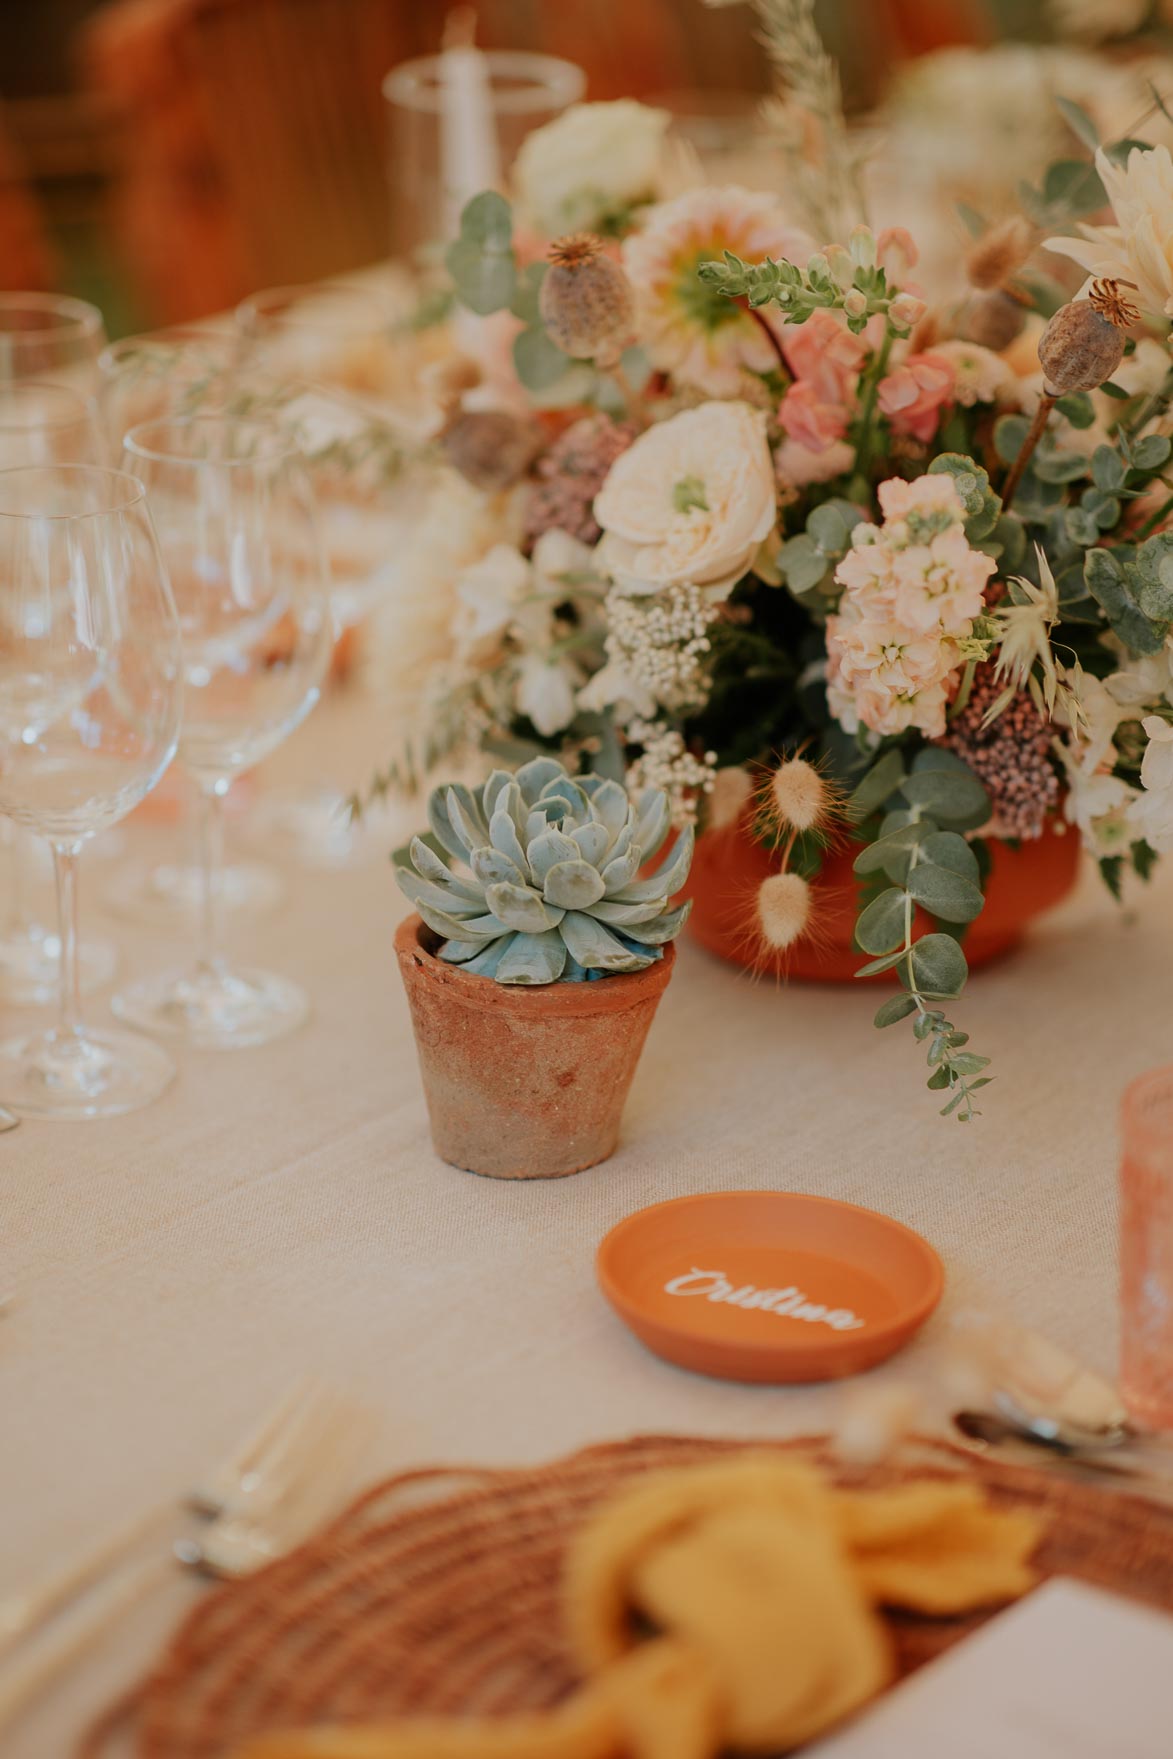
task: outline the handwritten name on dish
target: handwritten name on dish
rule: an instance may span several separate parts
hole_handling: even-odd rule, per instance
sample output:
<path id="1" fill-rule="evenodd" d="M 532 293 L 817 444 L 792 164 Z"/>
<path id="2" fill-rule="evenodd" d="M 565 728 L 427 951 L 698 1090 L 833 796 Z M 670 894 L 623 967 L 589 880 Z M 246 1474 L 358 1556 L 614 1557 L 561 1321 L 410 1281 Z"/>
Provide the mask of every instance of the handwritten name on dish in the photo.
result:
<path id="1" fill-rule="evenodd" d="M 822 1323 L 837 1331 L 844 1331 L 863 1328 L 868 1322 L 847 1308 L 828 1309 L 825 1305 L 810 1302 L 805 1292 L 793 1285 L 785 1288 L 758 1288 L 750 1283 L 735 1287 L 722 1272 L 693 1267 L 690 1271 L 672 1279 L 664 1285 L 664 1292 L 671 1296 L 704 1298 L 711 1302 L 727 1304 L 746 1309 L 762 1311 L 810 1323 Z"/>

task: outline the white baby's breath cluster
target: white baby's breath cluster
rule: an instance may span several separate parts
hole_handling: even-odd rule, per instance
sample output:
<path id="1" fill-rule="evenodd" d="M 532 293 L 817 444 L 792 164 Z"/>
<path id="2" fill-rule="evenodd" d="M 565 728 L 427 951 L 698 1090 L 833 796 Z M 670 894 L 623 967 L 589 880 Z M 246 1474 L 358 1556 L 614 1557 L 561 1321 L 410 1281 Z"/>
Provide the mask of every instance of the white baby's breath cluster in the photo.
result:
<path id="1" fill-rule="evenodd" d="M 673 823 L 679 827 L 695 824 L 701 799 L 713 790 L 718 754 L 709 750 L 699 757 L 689 751 L 680 732 L 662 721 L 645 721 L 637 719 L 629 723 L 627 733 L 629 740 L 642 746 L 642 754 L 628 769 L 626 779 L 627 788 L 635 795 L 646 788 L 661 789 L 669 799 Z"/>
<path id="2" fill-rule="evenodd" d="M 609 629 L 605 644 L 608 660 L 646 690 L 660 707 L 678 712 L 700 706 L 707 697 L 704 664 L 711 647 L 709 629 L 713 611 L 701 589 L 691 583 L 670 587 L 651 598 L 638 599 L 616 588 L 608 595 L 605 608 Z"/>

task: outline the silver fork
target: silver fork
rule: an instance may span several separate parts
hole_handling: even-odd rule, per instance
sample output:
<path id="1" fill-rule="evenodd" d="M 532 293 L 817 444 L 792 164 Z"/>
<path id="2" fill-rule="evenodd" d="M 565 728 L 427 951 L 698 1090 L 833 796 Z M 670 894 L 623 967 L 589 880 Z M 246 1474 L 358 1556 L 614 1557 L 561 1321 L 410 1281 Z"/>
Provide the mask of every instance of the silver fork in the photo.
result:
<path id="1" fill-rule="evenodd" d="M 156 1505 L 101 1538 L 83 1554 L 30 1587 L 0 1600 L 0 1659 L 66 1605 L 126 1559 L 155 1530 L 176 1513 L 175 1501 Z M 286 1431 L 322 1393 L 309 1382 L 301 1382 L 268 1413 L 257 1428 L 214 1471 L 206 1483 L 182 1500 L 208 1516 L 246 1514 L 252 1496 L 260 1496 L 268 1487 L 270 1454 L 278 1461 L 287 1458 Z"/>
<path id="2" fill-rule="evenodd" d="M 0 1734 L 33 1699 L 180 1566 L 211 1576 L 244 1576 L 300 1542 L 336 1501 L 370 1431 L 369 1416 L 318 1387 L 306 1385 L 281 1403 L 230 1462 L 226 1461 L 189 1500 L 204 1510 L 218 1509 L 201 1542 L 178 1540 L 171 1551 L 159 1549 L 132 1566 L 116 1570 L 175 1506 L 165 1504 L 108 1536 L 81 1559 L 7 1603 L 7 1619 L 0 1626 L 0 1653 L 7 1657 L 18 1644 L 32 1653 L 13 1655 L 0 1672 Z M 78 1617 L 69 1613 L 81 1601 Z"/>

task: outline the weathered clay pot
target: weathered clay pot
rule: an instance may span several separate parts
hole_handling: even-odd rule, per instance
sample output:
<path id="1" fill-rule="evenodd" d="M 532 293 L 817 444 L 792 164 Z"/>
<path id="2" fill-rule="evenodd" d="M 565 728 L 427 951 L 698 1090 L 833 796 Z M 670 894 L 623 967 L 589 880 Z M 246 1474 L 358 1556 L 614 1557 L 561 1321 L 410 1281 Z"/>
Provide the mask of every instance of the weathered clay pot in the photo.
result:
<path id="1" fill-rule="evenodd" d="M 859 884 L 852 870 L 855 847 L 830 854 L 815 885 L 814 932 L 783 954 L 763 957 L 754 927 L 756 895 L 763 880 L 778 869 L 777 859 L 742 824 L 699 838 L 685 895 L 694 899 L 687 932 L 708 950 L 733 963 L 802 982 L 854 982 L 854 974 L 867 958 L 853 946 Z M 991 841 L 992 869 L 985 888 L 986 904 L 962 942 L 971 969 L 986 964 L 1017 945 L 1032 919 L 1061 901 L 1073 889 L 1078 871 L 1081 841 L 1074 830 L 1061 835 L 1051 823 L 1040 838 L 1016 845 Z M 918 911 L 916 932 L 925 932 L 933 925 Z M 891 984 L 890 973 L 868 981 Z"/>
<path id="2" fill-rule="evenodd" d="M 615 1150 L 624 1103 L 655 1011 L 672 972 L 676 949 L 669 943 L 662 959 L 641 972 L 581 983 L 559 983 L 533 988 L 501 985 L 435 957 L 436 938 L 414 914 L 398 926 L 395 947 L 411 1011 L 436 1153 L 453 1166 L 500 1178 L 563 1177 L 605 1160 Z"/>

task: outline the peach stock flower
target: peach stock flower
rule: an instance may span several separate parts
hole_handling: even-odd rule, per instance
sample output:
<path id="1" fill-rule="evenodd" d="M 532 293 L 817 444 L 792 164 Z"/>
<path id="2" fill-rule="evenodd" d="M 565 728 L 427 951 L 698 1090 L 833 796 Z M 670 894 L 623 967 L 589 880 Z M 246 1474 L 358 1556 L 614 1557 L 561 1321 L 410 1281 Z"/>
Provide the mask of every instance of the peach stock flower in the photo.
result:
<path id="1" fill-rule="evenodd" d="M 640 228 L 623 241 L 623 264 L 635 290 L 637 328 L 654 366 L 715 397 L 738 395 L 745 371 L 767 372 L 779 365 L 776 351 L 758 318 L 697 278 L 699 263 L 720 258 L 726 249 L 750 261 L 785 257 L 804 265 L 813 251 L 809 238 L 788 223 L 771 194 L 730 186 L 691 190 L 648 211 Z M 779 334 L 782 329 L 781 315 L 763 311 L 759 317 Z"/>
<path id="2" fill-rule="evenodd" d="M 776 522 L 777 488 L 762 414 L 743 402 L 707 402 L 650 427 L 614 462 L 594 503 L 595 518 L 605 532 L 597 556 L 620 589 L 635 594 L 654 593 L 667 586 L 689 583 L 705 588 L 711 597 L 723 597 L 750 567 L 759 546 Z"/>
<path id="3" fill-rule="evenodd" d="M 878 393 L 879 407 L 888 418 L 895 433 L 909 435 L 925 443 L 932 439 L 940 422 L 943 411 L 952 399 L 956 381 L 956 370 L 950 358 L 935 352 L 927 352 L 909 356 L 880 382 Z"/>
<path id="4" fill-rule="evenodd" d="M 897 478 L 881 484 L 878 493 L 884 524 L 856 526 L 851 547 L 836 570 L 836 579 L 845 589 L 838 613 L 828 619 L 828 700 L 832 711 L 849 732 L 862 725 L 880 734 L 894 734 L 913 726 L 931 738 L 945 732 L 946 709 L 962 658 L 962 644 L 973 635 L 973 620 L 982 612 L 984 588 L 997 563 L 969 545 L 964 532 L 965 510 L 950 476 L 936 473 L 907 482 Z"/>

